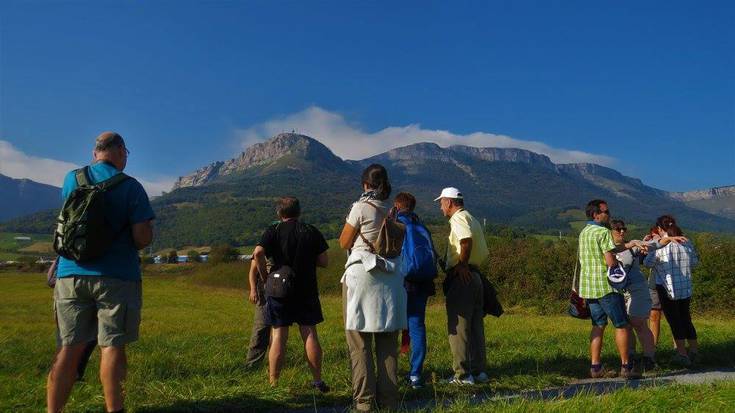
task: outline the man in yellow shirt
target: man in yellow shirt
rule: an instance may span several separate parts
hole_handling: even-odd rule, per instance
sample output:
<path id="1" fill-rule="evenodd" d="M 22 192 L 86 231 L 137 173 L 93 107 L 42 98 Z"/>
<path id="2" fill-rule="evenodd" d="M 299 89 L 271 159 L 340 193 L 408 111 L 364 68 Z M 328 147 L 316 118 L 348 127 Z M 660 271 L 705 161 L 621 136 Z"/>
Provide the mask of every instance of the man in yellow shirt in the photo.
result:
<path id="1" fill-rule="evenodd" d="M 452 354 L 454 375 L 450 382 L 457 384 L 486 383 L 489 379 L 485 371 L 486 359 L 485 340 L 483 320 L 484 315 L 483 304 L 483 287 L 478 268 L 488 256 L 488 250 L 482 226 L 464 207 L 464 197 L 458 189 L 450 187 L 443 189 L 441 195 L 434 201 L 440 201 L 441 212 L 449 219 L 450 229 L 444 267 L 447 275 L 444 284 L 448 324 L 449 341 Z"/>

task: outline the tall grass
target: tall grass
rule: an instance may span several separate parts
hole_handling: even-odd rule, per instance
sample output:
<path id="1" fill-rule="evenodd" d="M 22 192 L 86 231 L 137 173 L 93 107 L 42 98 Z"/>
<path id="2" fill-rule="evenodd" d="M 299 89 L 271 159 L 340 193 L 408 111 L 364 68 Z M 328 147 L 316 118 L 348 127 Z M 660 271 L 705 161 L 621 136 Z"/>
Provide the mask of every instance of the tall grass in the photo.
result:
<path id="1" fill-rule="evenodd" d="M 327 395 L 315 394 L 308 384 L 310 377 L 303 358 L 302 344 L 294 330 L 289 341 L 286 365 L 278 388 L 269 388 L 265 365 L 249 371 L 243 367 L 253 309 L 247 302 L 244 288 L 214 288 L 191 282 L 199 274 L 144 276 L 144 303 L 141 339 L 129 347 L 130 368 L 126 385 L 128 411 L 150 412 L 177 411 L 262 411 L 319 406 L 346 406 L 350 400 L 350 372 L 341 314 L 341 301 L 337 296 L 324 295 L 322 301 L 326 321 L 318 326 L 324 353 L 324 377 L 334 390 Z M 587 342 L 589 323 L 561 316 L 543 316 L 517 313 L 485 319 L 490 383 L 467 388 L 432 383 L 420 392 L 401 387 L 404 400 L 470 398 L 474 395 L 491 396 L 498 393 L 560 385 L 586 377 L 588 367 Z M 54 345 L 51 293 L 42 275 L 0 274 L 0 411 L 38 411 L 44 408 L 45 377 L 53 357 Z M 699 332 L 703 358 L 701 367 L 735 367 L 735 324 L 732 318 L 697 317 L 695 323 Z M 436 297 L 430 300 L 427 315 L 429 351 L 425 371 L 428 380 L 449 376 L 451 362 L 446 335 L 446 318 L 442 302 Z M 95 372 L 98 367 L 96 354 L 89 367 L 85 382 L 76 385 L 68 406 L 68 411 L 100 411 L 102 404 L 102 391 Z M 659 356 L 664 372 L 675 368 L 667 361 L 674 353 L 668 348 L 671 338 L 664 324 Z M 630 406 L 644 401 L 645 390 L 599 406 Z M 618 365 L 611 336 L 607 333 L 603 362 L 612 367 Z M 221 267 L 222 274 L 231 273 L 236 281 L 247 265 Z M 723 397 L 733 387 L 724 387 L 705 392 L 715 399 Z M 407 357 L 401 356 L 399 367 L 402 375 L 408 371 Z M 516 404 L 493 404 L 509 410 L 518 409 Z M 559 405 L 578 407 L 587 402 L 582 401 Z M 538 411 L 547 405 L 527 404 Z M 192 271 L 204 270 L 207 266 L 191 266 Z"/>

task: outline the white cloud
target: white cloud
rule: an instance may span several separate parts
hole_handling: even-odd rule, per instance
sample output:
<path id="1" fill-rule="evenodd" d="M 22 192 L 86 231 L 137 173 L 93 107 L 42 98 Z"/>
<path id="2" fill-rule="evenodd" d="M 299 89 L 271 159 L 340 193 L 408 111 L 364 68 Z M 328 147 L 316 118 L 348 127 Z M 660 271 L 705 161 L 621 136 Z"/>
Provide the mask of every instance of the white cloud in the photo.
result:
<path id="1" fill-rule="evenodd" d="M 79 167 L 72 163 L 51 159 L 32 156 L 28 155 L 16 148 L 9 142 L 4 140 L 0 140 L 0 173 L 15 178 L 26 178 L 35 181 L 51 185 L 58 186 L 62 185 L 65 174 L 70 170 Z"/>
<path id="2" fill-rule="evenodd" d="M 164 192 L 170 192 L 176 180 L 175 178 L 167 177 L 159 177 L 154 180 L 149 180 L 138 178 L 137 179 L 145 189 L 147 194 L 151 197 L 160 196 Z"/>
<path id="3" fill-rule="evenodd" d="M 0 174 L 18 179 L 23 178 L 59 187 L 63 184 L 64 176 L 71 170 L 80 167 L 73 163 L 47 158 L 42 158 L 26 154 L 15 147 L 8 141 L 0 140 Z M 168 191 L 172 188 L 175 178 L 163 176 L 159 176 L 154 179 L 142 179 L 135 176 L 144 187 L 150 196 L 158 196 L 164 191 Z"/>
<path id="4" fill-rule="evenodd" d="M 279 133 L 292 130 L 315 138 L 327 146 L 337 155 L 345 159 L 362 159 L 385 152 L 391 149 L 421 142 L 432 142 L 444 147 L 452 145 L 462 145 L 478 147 L 519 148 L 546 155 L 555 163 L 570 163 L 587 162 L 610 166 L 615 163 L 615 159 L 607 156 L 578 151 L 552 147 L 542 142 L 516 139 L 508 136 L 482 132 L 476 132 L 462 135 L 443 130 L 423 129 L 420 124 L 388 127 L 375 132 L 366 132 L 356 125 L 349 123 L 341 114 L 329 111 L 317 106 L 312 106 L 302 111 L 273 119 L 246 129 L 237 130 L 236 135 L 241 141 L 243 149 L 255 143 L 263 141 Z"/>

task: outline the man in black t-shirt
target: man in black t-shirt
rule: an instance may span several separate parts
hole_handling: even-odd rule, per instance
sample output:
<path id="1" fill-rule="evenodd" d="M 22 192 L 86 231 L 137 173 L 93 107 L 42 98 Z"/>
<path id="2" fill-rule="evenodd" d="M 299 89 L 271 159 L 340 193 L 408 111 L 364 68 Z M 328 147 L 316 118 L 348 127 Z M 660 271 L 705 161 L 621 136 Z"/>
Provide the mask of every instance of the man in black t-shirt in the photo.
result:
<path id="1" fill-rule="evenodd" d="M 313 376 L 313 386 L 322 393 L 330 390 L 321 378 L 322 350 L 318 339 L 316 325 L 324 320 L 318 294 L 316 275 L 316 267 L 326 267 L 328 263 L 328 246 L 322 234 L 314 227 L 299 221 L 300 207 L 298 199 L 291 197 L 284 197 L 277 202 L 276 210 L 281 222 L 270 226 L 266 229 L 254 251 L 253 255 L 261 275 L 267 274 L 265 260 L 269 257 L 273 262 L 273 270 L 277 270 L 282 266 L 287 265 L 291 267 L 295 274 L 291 296 L 284 298 L 266 297 L 266 322 L 272 326 L 272 340 L 269 355 L 269 378 L 272 386 L 276 386 L 285 355 L 289 326 L 295 323 L 299 325 L 300 333 L 305 345 L 306 356 Z"/>

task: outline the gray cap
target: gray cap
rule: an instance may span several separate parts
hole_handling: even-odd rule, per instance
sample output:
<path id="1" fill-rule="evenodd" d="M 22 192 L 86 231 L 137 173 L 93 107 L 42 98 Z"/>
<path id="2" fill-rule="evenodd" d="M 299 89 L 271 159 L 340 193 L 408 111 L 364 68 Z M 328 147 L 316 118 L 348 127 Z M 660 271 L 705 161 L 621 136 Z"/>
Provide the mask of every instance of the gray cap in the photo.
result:
<path id="1" fill-rule="evenodd" d="M 100 134 L 96 139 L 95 150 L 98 151 L 104 151 L 109 149 L 113 147 L 125 147 L 125 143 L 122 136 L 115 132 L 107 131 Z"/>

